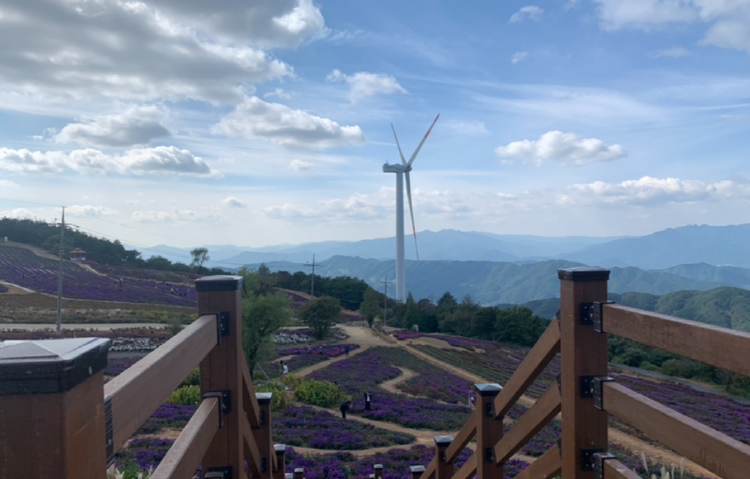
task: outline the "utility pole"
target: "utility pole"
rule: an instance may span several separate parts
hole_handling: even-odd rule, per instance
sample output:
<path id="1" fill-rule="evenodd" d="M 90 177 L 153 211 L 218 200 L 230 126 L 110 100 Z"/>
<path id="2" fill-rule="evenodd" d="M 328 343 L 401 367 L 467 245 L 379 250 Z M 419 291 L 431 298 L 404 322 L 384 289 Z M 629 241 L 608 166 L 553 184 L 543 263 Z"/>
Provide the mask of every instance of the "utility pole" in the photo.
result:
<path id="1" fill-rule="evenodd" d="M 315 255 L 313 255 L 313 259 L 312 264 L 309 264 L 309 263 L 304 266 L 308 267 L 312 267 L 311 288 L 311 299 L 314 299 L 314 288 L 315 268 L 315 264 L 316 266 L 315 259 Z"/>
<path id="2" fill-rule="evenodd" d="M 62 215 L 60 235 L 59 260 L 58 287 L 56 329 L 57 335 L 61 335 L 62 321 L 62 306 L 63 274 L 64 242 L 63 244 L 65 225 L 65 208 L 63 205 L 62 210 Z"/>
<path id="3" fill-rule="evenodd" d="M 384 329 L 387 325 L 387 298 L 388 300 L 387 292 L 387 288 L 388 284 L 392 284 L 393 283 L 389 281 L 384 279 L 383 283 L 384 285 L 384 312 L 383 321 Z"/>

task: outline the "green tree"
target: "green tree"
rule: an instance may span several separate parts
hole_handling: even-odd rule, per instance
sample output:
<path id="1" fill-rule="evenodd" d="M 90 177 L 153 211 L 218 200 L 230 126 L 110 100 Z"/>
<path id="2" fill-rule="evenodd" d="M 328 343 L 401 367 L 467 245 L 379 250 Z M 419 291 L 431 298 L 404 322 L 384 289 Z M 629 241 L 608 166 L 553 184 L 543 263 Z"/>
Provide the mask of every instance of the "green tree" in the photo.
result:
<path id="1" fill-rule="evenodd" d="M 328 334 L 331 328 L 340 317 L 341 313 L 341 306 L 337 299 L 328 296 L 324 296 L 307 302 L 300 309 L 298 314 L 299 318 L 311 328 L 313 336 L 319 340 L 325 338 Z"/>
<path id="2" fill-rule="evenodd" d="M 382 313 L 381 306 L 381 295 L 372 288 L 368 288 L 365 292 L 363 301 L 360 306 L 359 311 L 365 318 L 368 324 L 372 327 L 375 317 Z"/>
<path id="3" fill-rule="evenodd" d="M 191 266 L 196 267 L 197 271 L 201 271 L 203 265 L 206 261 L 210 260 L 210 257 L 208 249 L 204 247 L 194 248 L 190 253 L 192 258 Z"/>
<path id="4" fill-rule="evenodd" d="M 405 328 L 413 328 L 414 325 L 421 326 L 422 317 L 421 316 L 421 312 L 419 307 L 415 301 L 411 293 L 409 293 L 407 298 L 406 305 L 406 309 L 403 323 Z"/>
<path id="5" fill-rule="evenodd" d="M 270 293 L 264 295 L 250 296 L 243 299 L 242 310 L 242 341 L 243 349 L 250 371 L 253 371 L 256 363 L 270 352 L 273 346 L 270 339 L 272 333 L 289 323 L 293 315 L 287 296 L 281 293 Z"/>

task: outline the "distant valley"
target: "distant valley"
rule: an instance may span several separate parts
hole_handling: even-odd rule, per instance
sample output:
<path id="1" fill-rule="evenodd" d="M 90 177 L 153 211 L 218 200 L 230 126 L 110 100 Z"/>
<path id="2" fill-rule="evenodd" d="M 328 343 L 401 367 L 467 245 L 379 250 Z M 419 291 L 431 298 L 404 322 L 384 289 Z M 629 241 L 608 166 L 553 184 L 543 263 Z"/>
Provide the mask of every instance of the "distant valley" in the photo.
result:
<path id="1" fill-rule="evenodd" d="M 704 291 L 725 285 L 750 289 L 750 251 L 747 240 L 750 236 L 750 224 L 730 226 L 688 226 L 670 229 L 639 237 L 548 237 L 494 234 L 448 230 L 418 234 L 420 261 L 416 260 L 413 238 L 407 236 L 407 288 L 416 298 L 437 297 L 447 290 L 459 299 L 468 295 L 481 304 L 523 303 L 558 296 L 560 290 L 555 270 L 564 267 L 586 265 L 610 268 L 612 273 L 609 289 L 614 293 L 639 292 L 661 295 L 680 290 Z M 393 280 L 395 242 L 393 237 L 350 242 L 335 241 L 251 248 L 227 245 L 207 245 L 212 259 L 206 265 L 235 270 L 244 265 L 255 268 L 264 263 L 274 270 L 311 272 L 310 264 L 315 254 L 317 274 L 325 276 L 347 275 L 363 279 L 378 290 L 383 290 L 383 280 Z M 142 253 L 145 258 L 161 253 L 173 260 L 190 261 L 189 250 L 160 245 Z"/>

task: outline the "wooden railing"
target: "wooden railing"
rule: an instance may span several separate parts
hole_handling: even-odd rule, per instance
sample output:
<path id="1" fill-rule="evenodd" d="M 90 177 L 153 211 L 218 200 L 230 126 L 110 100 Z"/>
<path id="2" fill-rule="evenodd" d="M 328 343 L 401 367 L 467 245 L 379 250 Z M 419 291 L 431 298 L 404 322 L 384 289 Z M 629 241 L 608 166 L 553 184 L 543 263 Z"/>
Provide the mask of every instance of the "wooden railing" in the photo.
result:
<path id="1" fill-rule="evenodd" d="M 200 365 L 202 402 L 152 476 L 157 479 L 190 478 L 200 464 L 205 478 L 304 478 L 303 469 L 285 475 L 283 445 L 273 445 L 271 432 L 270 393 L 255 393 L 241 346 L 240 277 L 223 276 L 198 279 L 199 319 L 105 386 L 102 371 L 106 363 L 108 340 L 84 339 L 29 342 L 0 349 L 0 478 L 105 478 L 105 465 L 193 369 Z M 465 425 L 453 436 L 436 436 L 434 459 L 428 464 L 411 467 L 411 478 L 431 479 L 504 478 L 504 464 L 549 422 L 559 415 L 563 425 L 560 441 L 518 474 L 516 479 L 549 479 L 561 473 L 563 479 L 634 479 L 638 477 L 608 452 L 608 418 L 610 413 L 724 479 L 745 479 L 750 471 L 750 447 L 615 382 L 607 374 L 607 334 L 613 334 L 744 375 L 750 375 L 750 334 L 607 303 L 607 269 L 575 268 L 558 271 L 561 282 L 561 310 L 503 388 L 496 384 L 477 384 L 478 405 Z M 558 352 L 562 358 L 559 378 L 504 435 L 504 417 Z M 453 463 L 472 439 L 477 443 L 473 455 L 455 472 Z M 383 466 L 375 465 L 373 477 L 383 477 Z"/>
<path id="2" fill-rule="evenodd" d="M 202 402 L 153 474 L 151 479 L 192 478 L 200 465 L 205 478 L 285 478 L 284 456 L 285 446 L 272 444 L 270 393 L 255 393 L 241 345 L 241 276 L 213 276 L 197 280 L 199 318 L 171 339 L 105 385 L 101 371 L 106 364 L 107 340 L 62 340 L 40 341 L 3 348 L 0 352 L 0 478 L 18 477 L 76 479 L 106 477 L 106 466 L 140 427 L 198 365 Z"/>
<path id="3" fill-rule="evenodd" d="M 636 479 L 640 477 L 608 452 L 608 414 L 612 415 L 672 449 L 682 456 L 724 479 L 744 479 L 750 476 L 750 446 L 738 441 L 619 384 L 607 375 L 607 334 L 613 334 L 750 377 L 750 334 L 621 306 L 607 302 L 608 270 L 589 268 L 559 269 L 561 284 L 561 302 L 558 314 L 503 388 L 496 385 L 476 385 L 480 400 L 473 414 L 455 436 L 436 436 L 435 455 L 427 466 L 411 466 L 412 479 L 466 479 L 475 474 L 478 479 L 503 477 L 503 465 L 551 420 L 560 414 L 563 432 L 559 441 L 518 475 L 515 479 L 549 479 L 561 474 L 563 479 Z M 561 368 L 557 382 L 503 435 L 503 419 L 527 388 L 559 352 Z M 453 472 L 453 462 L 472 439 L 476 439 L 476 450 L 457 472 Z"/>

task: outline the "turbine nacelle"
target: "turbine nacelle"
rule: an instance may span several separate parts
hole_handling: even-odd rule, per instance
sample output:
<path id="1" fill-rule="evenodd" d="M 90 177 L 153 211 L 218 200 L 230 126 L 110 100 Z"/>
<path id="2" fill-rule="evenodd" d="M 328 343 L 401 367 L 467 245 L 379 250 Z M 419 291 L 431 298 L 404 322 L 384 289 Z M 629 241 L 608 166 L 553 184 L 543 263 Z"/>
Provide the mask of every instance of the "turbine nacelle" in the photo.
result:
<path id="1" fill-rule="evenodd" d="M 383 165 L 383 173 L 405 173 L 411 171 L 412 167 L 410 165 L 406 166 L 401 164 L 391 164 L 387 163 Z"/>

